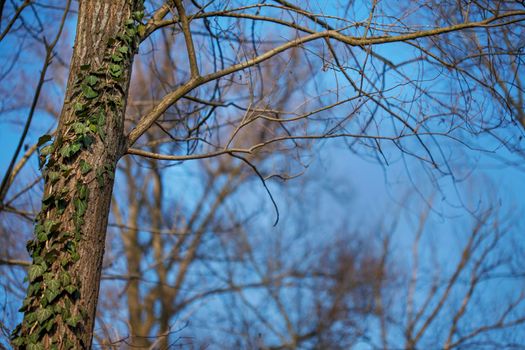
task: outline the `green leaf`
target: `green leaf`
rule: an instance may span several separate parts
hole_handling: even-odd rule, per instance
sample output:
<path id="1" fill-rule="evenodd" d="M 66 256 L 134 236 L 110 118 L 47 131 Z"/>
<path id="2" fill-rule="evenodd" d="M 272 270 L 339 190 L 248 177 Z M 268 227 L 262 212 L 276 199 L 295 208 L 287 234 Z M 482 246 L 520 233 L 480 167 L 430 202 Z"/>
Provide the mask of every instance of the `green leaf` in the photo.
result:
<path id="1" fill-rule="evenodd" d="M 77 102 L 74 104 L 74 108 L 75 112 L 81 112 L 83 111 L 85 106 L 84 105 L 84 104 Z"/>
<path id="2" fill-rule="evenodd" d="M 58 291 L 60 290 L 61 282 L 57 279 L 52 279 L 46 283 L 47 288 L 51 290 Z M 55 275 L 54 277 L 56 277 Z"/>
<path id="3" fill-rule="evenodd" d="M 117 78 L 121 76 L 122 74 L 122 68 L 120 65 L 116 64 L 110 64 L 110 73 L 113 77 Z"/>
<path id="4" fill-rule="evenodd" d="M 64 289 L 71 295 L 78 291 L 77 287 L 71 284 L 64 287 Z"/>
<path id="5" fill-rule="evenodd" d="M 127 26 L 132 25 L 134 24 L 134 20 L 132 19 L 128 19 L 125 21 L 125 25 Z"/>
<path id="6" fill-rule="evenodd" d="M 116 62 L 120 62 L 123 61 L 123 56 L 121 54 L 117 53 L 116 54 L 112 54 L 111 57 L 112 61 Z"/>
<path id="7" fill-rule="evenodd" d="M 25 321 L 30 324 L 32 324 L 37 321 L 37 313 L 35 312 L 32 312 L 25 314 Z"/>
<path id="8" fill-rule="evenodd" d="M 141 25 L 138 26 L 137 30 L 139 35 L 142 37 L 145 35 L 146 31 L 146 26 L 145 26 L 141 24 Z"/>
<path id="9" fill-rule="evenodd" d="M 80 68 L 80 69 L 86 71 L 84 70 L 89 70 L 91 67 L 91 65 L 89 64 L 83 64 L 85 65 L 81 65 Z"/>
<path id="10" fill-rule="evenodd" d="M 44 229 L 46 233 L 48 233 L 56 231 L 60 225 L 60 223 L 52 220 L 46 220 L 44 223 Z"/>
<path id="11" fill-rule="evenodd" d="M 31 296 L 36 295 L 39 291 L 41 286 L 41 282 L 37 282 L 29 285 L 28 290 L 28 295 Z"/>
<path id="12" fill-rule="evenodd" d="M 81 174 L 84 175 L 91 171 L 92 167 L 89 163 L 82 159 L 80 162 L 80 166 Z"/>
<path id="13" fill-rule="evenodd" d="M 69 154 L 73 155 L 77 153 L 81 148 L 82 145 L 79 143 L 75 143 L 71 145 L 70 150 L 71 153 Z"/>
<path id="14" fill-rule="evenodd" d="M 71 257 L 74 262 L 77 262 L 80 258 L 79 254 L 77 253 L 79 252 L 73 251 L 75 252 L 71 252 Z M 75 289 L 76 291 L 76 288 Z"/>
<path id="15" fill-rule="evenodd" d="M 129 35 L 124 34 L 120 34 L 116 37 L 119 39 L 124 42 L 129 43 L 132 41 L 131 37 L 127 36 Z"/>
<path id="16" fill-rule="evenodd" d="M 62 215 L 65 210 L 67 206 L 68 201 L 63 199 L 61 199 L 56 202 L 57 213 L 60 215 Z"/>
<path id="17" fill-rule="evenodd" d="M 116 72 L 110 72 L 110 75 L 114 78 L 120 78 L 122 76 L 122 72 L 120 71 Z"/>
<path id="18" fill-rule="evenodd" d="M 90 99 L 96 98 L 98 95 L 98 93 L 92 89 L 89 85 L 83 84 L 81 86 L 82 92 L 85 98 Z"/>
<path id="19" fill-rule="evenodd" d="M 45 274 L 44 272 L 43 278 L 46 285 L 56 278 L 55 274 L 51 272 L 46 272 Z"/>
<path id="20" fill-rule="evenodd" d="M 52 329 L 55 324 L 55 320 L 53 319 L 49 319 L 43 326 L 46 331 L 47 332 L 48 332 Z"/>
<path id="21" fill-rule="evenodd" d="M 25 338 L 21 337 L 14 338 L 16 339 L 11 340 L 11 344 L 18 347 L 23 347 L 21 346 L 25 344 Z"/>
<path id="22" fill-rule="evenodd" d="M 81 199 L 83 200 L 87 198 L 88 194 L 89 193 L 88 188 L 85 184 L 79 183 L 77 186 L 78 195 L 79 199 Z"/>
<path id="23" fill-rule="evenodd" d="M 41 308 L 36 311 L 36 317 L 38 322 L 41 323 L 41 324 L 52 316 L 53 316 L 53 311 L 51 307 L 46 307 L 48 308 Z"/>
<path id="24" fill-rule="evenodd" d="M 79 135 L 80 134 L 84 134 L 87 132 L 87 128 L 86 127 L 83 123 L 79 122 L 77 122 L 72 125 L 72 126 L 75 132 L 75 134 Z"/>
<path id="25" fill-rule="evenodd" d="M 80 217 L 82 217 L 85 213 L 87 208 L 87 204 L 85 200 L 81 200 L 80 198 L 75 198 L 74 200 L 74 204 L 77 216 Z"/>
<path id="26" fill-rule="evenodd" d="M 52 139 L 52 136 L 47 134 L 40 136 L 37 143 L 37 147 L 39 147 L 48 142 Z"/>
<path id="27" fill-rule="evenodd" d="M 137 33 L 137 32 L 134 27 L 131 27 L 127 29 L 126 32 L 130 37 L 134 37 Z"/>
<path id="28" fill-rule="evenodd" d="M 74 328 L 77 326 L 81 319 L 81 316 L 79 315 L 74 315 L 70 317 L 66 320 L 66 323 L 70 326 Z"/>
<path id="29" fill-rule="evenodd" d="M 105 115 L 103 111 L 100 111 L 97 116 L 97 124 L 99 127 L 104 125 L 105 123 Z"/>
<path id="30" fill-rule="evenodd" d="M 116 72 L 117 71 L 121 71 L 122 67 L 120 65 L 116 64 L 110 64 L 109 69 L 110 67 L 110 71 Z"/>
<path id="31" fill-rule="evenodd" d="M 44 346 L 40 343 L 31 343 L 27 345 L 27 350 L 44 350 Z"/>
<path id="32" fill-rule="evenodd" d="M 67 258 L 64 257 L 59 260 L 61 261 L 59 261 L 61 266 L 64 267 L 70 262 Z"/>
<path id="33" fill-rule="evenodd" d="M 70 285 L 72 280 L 71 275 L 67 272 L 63 272 L 60 276 L 60 281 L 63 286 L 68 286 Z"/>
<path id="34" fill-rule="evenodd" d="M 63 157 L 68 158 L 70 154 L 70 145 L 68 144 L 64 144 L 61 148 L 59 152 Z"/>
<path id="35" fill-rule="evenodd" d="M 132 13 L 132 18 L 138 21 L 141 21 L 143 19 L 144 15 L 144 11 L 136 11 Z"/>
<path id="36" fill-rule="evenodd" d="M 90 135 L 86 134 L 82 136 L 81 135 L 77 141 L 84 145 L 85 148 L 87 148 L 92 144 L 94 140 L 93 139 Z"/>
<path id="37" fill-rule="evenodd" d="M 90 76 L 87 76 L 85 80 L 87 85 L 92 86 L 93 86 L 98 82 L 98 78 L 92 75 L 88 75 Z"/>
<path id="38" fill-rule="evenodd" d="M 47 174 L 49 181 L 50 179 L 51 183 L 56 183 L 60 178 L 60 173 L 56 171 L 51 171 Z"/>
<path id="39" fill-rule="evenodd" d="M 67 176 L 72 169 L 70 166 L 64 164 L 60 164 L 60 171 L 65 175 L 63 176 Z"/>
<path id="40" fill-rule="evenodd" d="M 120 53 L 124 54 L 128 53 L 128 47 L 126 46 L 122 46 L 117 49 Z"/>
<path id="41" fill-rule="evenodd" d="M 46 270 L 46 266 L 42 265 L 32 265 L 28 270 L 28 274 L 29 282 L 32 282 L 39 277 L 41 277 Z"/>
<path id="42" fill-rule="evenodd" d="M 46 289 L 44 293 L 45 297 L 49 303 L 50 303 L 57 298 L 60 293 L 60 290 L 56 290 Z"/>
<path id="43" fill-rule="evenodd" d="M 47 241 L 48 237 L 47 233 L 43 231 L 38 233 L 37 232 L 36 236 L 38 240 L 38 241 L 42 242 Z"/>

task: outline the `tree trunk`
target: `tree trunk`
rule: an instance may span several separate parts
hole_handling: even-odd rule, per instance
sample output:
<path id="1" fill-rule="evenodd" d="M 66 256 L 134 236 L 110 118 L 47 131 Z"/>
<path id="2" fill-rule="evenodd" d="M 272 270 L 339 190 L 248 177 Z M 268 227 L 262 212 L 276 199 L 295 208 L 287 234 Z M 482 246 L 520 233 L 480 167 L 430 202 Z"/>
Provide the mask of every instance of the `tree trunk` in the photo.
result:
<path id="1" fill-rule="evenodd" d="M 113 174 L 117 161 L 123 152 L 124 138 L 123 123 L 132 62 L 137 45 L 139 35 L 145 28 L 141 25 L 143 0 L 90 0 L 80 2 L 76 38 L 65 100 L 54 140 L 47 136 L 40 138 L 40 156 L 45 182 L 44 197 L 41 211 L 36 220 L 35 239 L 27 244 L 34 262 L 28 272 L 29 285 L 26 299 L 22 307 L 24 318 L 13 334 L 13 345 L 20 349 L 87 349 L 91 347 L 105 243 L 105 238 L 113 184 Z"/>

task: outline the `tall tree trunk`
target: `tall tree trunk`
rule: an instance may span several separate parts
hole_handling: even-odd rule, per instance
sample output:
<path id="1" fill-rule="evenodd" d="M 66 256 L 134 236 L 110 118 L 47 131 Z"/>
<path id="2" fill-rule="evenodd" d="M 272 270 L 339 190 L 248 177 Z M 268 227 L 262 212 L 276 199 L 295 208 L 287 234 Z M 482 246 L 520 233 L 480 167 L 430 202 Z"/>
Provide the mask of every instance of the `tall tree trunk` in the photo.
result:
<path id="1" fill-rule="evenodd" d="M 66 94 L 57 132 L 52 142 L 49 136 L 42 137 L 40 154 L 45 182 L 44 197 L 41 211 L 37 217 L 34 240 L 28 243 L 28 248 L 33 258 L 33 263 L 28 272 L 29 285 L 26 299 L 22 307 L 24 318 L 13 334 L 13 345 L 20 349 L 87 349 L 91 347 L 103 258 L 108 215 L 112 196 L 113 174 L 116 164 L 123 151 L 124 138 L 123 129 L 125 109 L 133 56 L 136 50 L 138 34 L 144 29 L 141 24 L 143 0 L 86 0 L 80 2 L 75 44 Z"/>

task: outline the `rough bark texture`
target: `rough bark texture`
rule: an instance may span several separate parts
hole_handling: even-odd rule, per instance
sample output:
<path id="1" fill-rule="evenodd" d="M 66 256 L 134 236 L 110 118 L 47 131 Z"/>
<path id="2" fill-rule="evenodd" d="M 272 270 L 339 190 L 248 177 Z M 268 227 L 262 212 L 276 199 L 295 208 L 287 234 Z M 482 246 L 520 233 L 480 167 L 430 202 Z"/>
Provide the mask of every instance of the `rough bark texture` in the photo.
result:
<path id="1" fill-rule="evenodd" d="M 20 349 L 31 348 L 86 349 L 91 347 L 100 282 L 107 224 L 113 185 L 113 172 L 123 149 L 124 137 L 123 129 L 126 100 L 136 39 L 134 35 L 138 30 L 141 15 L 135 14 L 142 9 L 142 1 L 132 0 L 91 0 L 80 2 L 76 37 L 66 96 L 57 131 L 44 168 L 45 187 L 43 207 L 37 219 L 36 239 L 27 245 L 33 257 L 33 265 L 30 269 L 28 296 L 23 306 L 24 322 L 15 331 L 13 344 Z M 126 54 L 124 46 L 129 49 Z"/>

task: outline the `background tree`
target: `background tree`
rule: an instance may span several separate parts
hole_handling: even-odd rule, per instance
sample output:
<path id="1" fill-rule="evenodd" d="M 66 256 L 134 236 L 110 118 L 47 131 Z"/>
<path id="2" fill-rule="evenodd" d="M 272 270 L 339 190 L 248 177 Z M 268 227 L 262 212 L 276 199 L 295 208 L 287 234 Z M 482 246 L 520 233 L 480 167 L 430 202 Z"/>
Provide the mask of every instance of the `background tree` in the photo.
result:
<path id="1" fill-rule="evenodd" d="M 325 10 L 281 1 L 253 4 L 240 1 L 225 3 L 175 2 L 143 4 L 137 1 L 79 3 L 75 45 L 62 109 L 54 136 L 44 136 L 18 160 L 26 136 L 68 15 L 77 14 L 69 9 L 27 1 L 5 13 L 10 17 L 1 40 L 22 31 L 43 44 L 46 52 L 41 76 L 20 141 L 4 176 L 0 192 L 2 209 L 32 221 L 34 214 L 13 206 L 24 187 L 10 199 L 6 196 L 23 166 L 38 147 L 43 174 L 44 188 L 41 212 L 36 216 L 35 239 L 28 245 L 34 261 L 28 270 L 29 287 L 23 309 L 25 317 L 12 344 L 22 347 L 90 348 L 100 281 L 106 227 L 117 161 L 126 154 L 153 159 L 179 162 L 223 156 L 219 160 L 207 161 L 209 182 L 224 189 L 217 198 L 226 197 L 252 172 L 268 190 L 268 179 L 288 178 L 309 164 L 306 157 L 316 154 L 311 141 L 318 139 L 344 138 L 349 148 L 374 156 L 386 165 L 407 154 L 437 169 L 430 176 L 450 175 L 454 180 L 464 171 L 455 164 L 454 147 L 459 143 L 488 150 L 501 145 L 520 150 L 521 130 L 515 125 L 522 107 L 521 64 L 523 5 L 515 1 L 459 2 L 407 2 L 393 8 L 383 2 L 339 4 Z M 164 94 L 152 89 L 150 95 L 125 117 L 133 58 L 138 48 L 147 54 L 143 65 L 156 71 L 159 51 L 165 56 L 161 62 L 174 73 L 147 74 L 157 79 Z M 192 235 L 183 235 L 178 242 L 185 255 L 173 255 L 182 284 L 185 266 L 194 261 L 204 232 L 212 221 L 188 225 Z M 151 207 L 152 226 L 157 232 L 163 221 L 162 175 L 159 166 L 145 163 L 152 168 L 153 186 L 153 199 L 136 197 L 139 212 L 142 204 Z M 63 16 L 53 42 L 48 42 L 39 11 L 62 12 Z M 137 236 L 133 224 L 126 234 L 129 272 L 136 273 Z M 157 247 L 163 243 L 157 238 L 150 241 L 159 263 L 158 279 L 166 278 L 168 264 Z M 282 346 L 294 347 L 305 333 L 296 330 L 293 343 L 282 342 Z M 129 184 L 133 185 L 131 161 L 125 158 Z M 167 322 L 160 323 L 158 334 L 165 334 Z M 169 314 L 175 312 L 165 304 L 162 309 Z M 138 69 L 136 84 L 143 88 Z M 133 342 L 139 341 L 132 328 Z M 160 287 L 156 293 L 169 293 Z M 474 90 L 474 82 L 483 88 Z M 210 214 L 217 215 L 212 204 Z"/>

